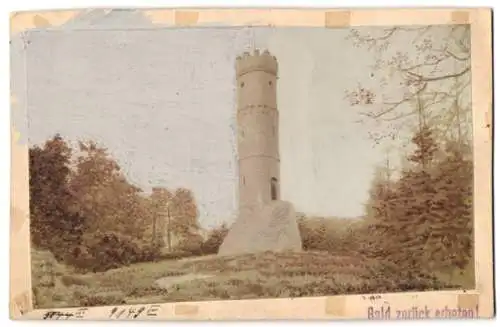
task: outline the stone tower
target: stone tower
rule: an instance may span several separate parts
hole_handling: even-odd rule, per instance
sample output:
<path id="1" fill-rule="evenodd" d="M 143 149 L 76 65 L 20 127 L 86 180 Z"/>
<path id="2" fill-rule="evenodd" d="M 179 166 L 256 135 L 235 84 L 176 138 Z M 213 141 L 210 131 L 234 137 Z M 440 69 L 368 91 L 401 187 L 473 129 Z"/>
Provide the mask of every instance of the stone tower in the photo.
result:
<path id="1" fill-rule="evenodd" d="M 236 59 L 237 98 L 238 144 L 239 166 L 239 209 L 238 218 L 231 226 L 218 251 L 218 255 L 225 256 L 272 251 L 301 251 L 302 243 L 293 205 L 280 199 L 280 172 L 278 114 L 276 97 L 278 65 L 276 58 L 266 51 L 262 53 L 257 50 L 252 53 L 246 53 Z"/>
<path id="2" fill-rule="evenodd" d="M 257 204 L 261 205 L 280 198 L 280 169 L 278 129 L 279 116 L 277 108 L 277 82 L 278 64 L 276 58 L 267 51 L 254 50 L 253 54 L 247 52 L 236 59 L 237 99 L 238 145 L 239 169 L 239 202 L 240 209 Z"/>

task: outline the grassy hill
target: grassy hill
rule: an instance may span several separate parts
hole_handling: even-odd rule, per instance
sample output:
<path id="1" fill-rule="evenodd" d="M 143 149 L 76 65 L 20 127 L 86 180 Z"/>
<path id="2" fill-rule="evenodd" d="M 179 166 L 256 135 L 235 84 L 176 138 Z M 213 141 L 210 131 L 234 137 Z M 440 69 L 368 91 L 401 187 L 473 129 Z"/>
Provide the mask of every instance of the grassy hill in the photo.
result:
<path id="1" fill-rule="evenodd" d="M 276 253 L 267 253 L 243 255 L 231 257 L 208 256 L 137 264 L 100 273 L 92 273 L 80 274 L 67 267 L 55 264 L 36 271 L 47 271 L 33 276 L 36 307 L 40 308 L 76 306 L 85 306 L 163 302 L 200 301 L 206 300 L 272 298 L 391 292 L 404 291 L 419 291 L 452 288 L 461 288 L 423 274 L 413 274 L 399 272 L 395 266 L 377 261 L 369 260 L 359 257 L 334 255 L 324 252 Z M 36 266 L 37 261 L 50 262 L 45 255 L 36 254 L 33 258 Z M 51 268 L 53 278 L 47 282 L 46 277 Z"/>

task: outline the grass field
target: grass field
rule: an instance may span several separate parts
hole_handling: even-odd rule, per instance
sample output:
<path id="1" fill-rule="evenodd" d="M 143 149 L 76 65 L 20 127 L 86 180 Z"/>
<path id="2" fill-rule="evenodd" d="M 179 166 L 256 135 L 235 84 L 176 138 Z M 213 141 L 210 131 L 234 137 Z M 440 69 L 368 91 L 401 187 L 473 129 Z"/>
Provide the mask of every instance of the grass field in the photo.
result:
<path id="1" fill-rule="evenodd" d="M 458 289 L 464 285 L 452 284 L 424 274 L 402 273 L 393 265 L 367 260 L 357 257 L 335 256 L 324 252 L 278 253 L 267 252 L 259 254 L 230 257 L 211 256 L 137 264 L 100 273 L 79 274 L 66 267 L 54 262 L 47 268 L 48 258 L 36 253 L 39 258 L 33 260 L 41 265 L 34 270 L 33 280 L 36 308 L 58 307 L 193 301 L 235 299 L 271 298 L 393 292 L 414 290 L 418 291 L 442 289 Z"/>

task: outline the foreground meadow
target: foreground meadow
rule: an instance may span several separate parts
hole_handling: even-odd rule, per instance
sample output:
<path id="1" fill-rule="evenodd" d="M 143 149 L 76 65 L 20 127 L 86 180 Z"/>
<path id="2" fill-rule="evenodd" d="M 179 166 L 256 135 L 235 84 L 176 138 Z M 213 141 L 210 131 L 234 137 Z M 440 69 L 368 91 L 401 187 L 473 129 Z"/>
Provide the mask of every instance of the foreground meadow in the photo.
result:
<path id="1" fill-rule="evenodd" d="M 227 257 L 209 256 L 135 264 L 129 266 L 96 273 L 78 273 L 50 258 L 50 254 L 46 252 L 33 253 L 33 261 L 39 265 L 37 272 L 42 272 L 33 277 L 33 288 L 37 308 L 109 305 L 191 301 L 252 299 L 259 298 L 279 298 L 349 294 L 382 293 L 388 292 L 457 289 L 463 286 L 444 281 L 433 276 L 417 273 L 402 272 L 396 266 L 357 257 L 332 255 L 325 252 L 275 253 L 271 252 Z"/>

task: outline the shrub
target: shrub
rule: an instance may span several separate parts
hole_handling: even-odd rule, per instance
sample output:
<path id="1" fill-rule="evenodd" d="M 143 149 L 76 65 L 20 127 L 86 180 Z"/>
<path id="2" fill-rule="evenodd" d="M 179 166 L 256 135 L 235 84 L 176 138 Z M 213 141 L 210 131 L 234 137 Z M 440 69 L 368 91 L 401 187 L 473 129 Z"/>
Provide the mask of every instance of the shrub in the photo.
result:
<path id="1" fill-rule="evenodd" d="M 63 285 L 68 287 L 73 285 L 88 286 L 89 284 L 89 282 L 87 280 L 77 276 L 69 275 L 64 275 L 61 277 L 61 281 Z"/>
<path id="2" fill-rule="evenodd" d="M 153 261 L 159 258 L 160 254 L 160 248 L 149 245 L 143 244 L 125 235 L 112 232 L 107 232 L 103 233 L 98 233 L 87 237 L 84 244 L 74 247 L 72 253 L 71 257 L 66 258 L 67 262 L 73 265 L 81 270 L 94 272 L 103 271 L 128 265 L 132 263 L 148 261 Z"/>
<path id="3" fill-rule="evenodd" d="M 43 251 L 32 247 L 31 254 L 32 280 L 33 302 L 34 308 L 49 308 L 57 306 L 67 306 L 72 303 L 73 300 L 72 295 L 62 279 L 67 274 L 73 273 L 71 268 L 58 262 L 53 254 L 48 251 Z M 67 278 L 65 281 L 68 282 Z"/>
<path id="4" fill-rule="evenodd" d="M 177 251 L 183 252 L 187 254 L 187 256 L 195 256 L 202 255 L 203 253 L 202 249 L 203 245 L 203 240 L 201 236 L 196 234 L 195 235 L 191 235 L 185 238 L 181 241 L 177 247 Z"/>
<path id="5" fill-rule="evenodd" d="M 111 305 L 126 304 L 125 298 L 121 295 L 105 295 L 83 294 L 79 294 L 78 297 L 79 306 L 104 306 Z"/>
<path id="6" fill-rule="evenodd" d="M 207 239 L 201 246 L 201 251 L 205 254 L 214 254 L 218 253 L 219 248 L 227 235 L 229 230 L 228 229 L 224 223 L 223 225 L 211 231 Z"/>
<path id="7" fill-rule="evenodd" d="M 182 251 L 176 250 L 177 251 L 165 252 L 161 252 L 160 256 L 159 254 L 159 259 L 162 260 L 176 260 L 192 256 L 189 252 Z"/>

